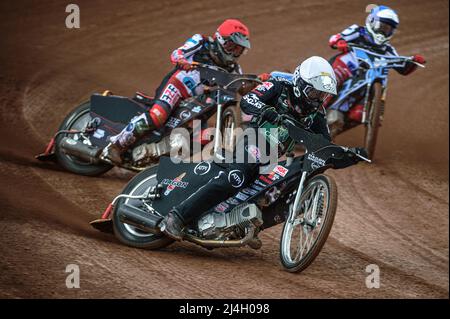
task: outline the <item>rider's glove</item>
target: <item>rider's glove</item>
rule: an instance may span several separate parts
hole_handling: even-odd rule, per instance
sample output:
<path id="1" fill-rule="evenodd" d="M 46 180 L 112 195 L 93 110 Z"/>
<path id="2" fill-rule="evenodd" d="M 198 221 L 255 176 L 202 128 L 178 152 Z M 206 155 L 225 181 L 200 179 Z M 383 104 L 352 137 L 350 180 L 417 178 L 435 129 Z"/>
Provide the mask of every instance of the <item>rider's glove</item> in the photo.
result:
<path id="1" fill-rule="evenodd" d="M 274 107 L 267 107 L 262 111 L 261 116 L 261 118 L 264 120 L 268 121 L 273 124 L 275 124 L 278 122 L 279 118 L 279 114 L 275 109 Z"/>
<path id="2" fill-rule="evenodd" d="M 337 49 L 342 52 L 345 53 L 349 52 L 349 50 L 348 43 L 343 39 L 341 39 L 337 41 L 336 46 Z"/>
<path id="3" fill-rule="evenodd" d="M 181 59 L 177 61 L 177 67 L 185 71 L 189 71 L 189 70 L 193 69 L 193 65 L 190 63 L 185 59 Z"/>
<path id="4" fill-rule="evenodd" d="M 263 74 L 259 74 L 257 78 L 262 81 L 264 82 L 268 80 L 271 76 L 269 73 L 261 73 Z"/>
<path id="5" fill-rule="evenodd" d="M 426 64 L 427 61 L 426 61 L 425 57 L 419 54 L 415 54 L 417 55 L 414 55 L 412 60 L 415 62 L 422 64 Z"/>

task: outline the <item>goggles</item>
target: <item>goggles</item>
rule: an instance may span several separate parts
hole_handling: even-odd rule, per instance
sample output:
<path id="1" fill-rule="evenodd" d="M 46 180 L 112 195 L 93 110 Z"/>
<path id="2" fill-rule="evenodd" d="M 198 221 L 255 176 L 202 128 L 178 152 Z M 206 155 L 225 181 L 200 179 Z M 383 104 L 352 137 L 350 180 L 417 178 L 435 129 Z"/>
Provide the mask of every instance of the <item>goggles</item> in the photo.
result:
<path id="1" fill-rule="evenodd" d="M 381 21 L 378 21 L 375 25 L 374 30 L 375 32 L 383 34 L 386 37 L 391 37 L 394 33 L 396 29 L 396 28 L 389 24 Z"/>
<path id="2" fill-rule="evenodd" d="M 222 44 L 224 51 L 228 54 L 232 55 L 235 57 L 240 57 L 241 55 L 246 53 L 247 49 L 244 47 L 235 43 L 230 39 L 227 40 L 226 39 L 223 45 Z"/>

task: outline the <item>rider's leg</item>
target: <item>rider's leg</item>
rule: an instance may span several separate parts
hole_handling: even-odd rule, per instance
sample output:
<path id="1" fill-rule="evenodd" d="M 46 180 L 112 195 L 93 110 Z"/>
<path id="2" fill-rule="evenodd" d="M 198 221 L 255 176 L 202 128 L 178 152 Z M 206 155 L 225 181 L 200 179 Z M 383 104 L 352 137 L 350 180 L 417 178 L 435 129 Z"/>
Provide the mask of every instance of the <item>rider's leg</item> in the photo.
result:
<path id="1" fill-rule="evenodd" d="M 143 113 L 143 114 L 133 117 L 127 126 L 118 134 L 114 136 L 110 137 L 110 144 L 104 149 L 102 153 L 102 157 L 107 159 L 117 165 L 121 164 L 122 160 L 122 155 L 127 149 L 148 132 L 155 128 L 155 124 L 152 119 L 147 113 Z"/>
<path id="2" fill-rule="evenodd" d="M 162 127 L 166 122 L 170 114 L 176 107 L 182 99 L 192 96 L 191 90 L 189 90 L 183 82 L 181 75 L 187 76 L 179 71 L 170 72 L 170 76 L 166 76 L 156 92 L 155 102 L 148 112 L 132 119 L 128 125 L 117 135 L 110 137 L 111 143 L 102 151 L 102 156 L 117 165 L 122 164 L 122 154 L 135 144 L 140 139 L 152 130 Z"/>
<path id="3" fill-rule="evenodd" d="M 240 158 L 244 159 L 244 163 L 236 163 L 236 160 L 228 165 L 223 167 L 215 177 L 211 179 L 189 197 L 171 210 L 162 222 L 161 228 L 164 233 L 175 240 L 181 240 L 184 234 L 182 229 L 193 220 L 209 209 L 237 193 L 240 189 L 254 178 L 258 171 L 260 164 L 258 159 L 249 160 L 250 155 L 236 156 L 236 152 L 247 152 L 248 149 L 254 150 L 246 140 L 241 139 L 237 144 L 235 154 L 235 159 Z"/>
<path id="4" fill-rule="evenodd" d="M 344 53 L 336 56 L 331 63 L 331 64 L 336 76 L 338 91 L 342 86 L 342 85 L 348 78 L 352 77 L 358 66 L 357 60 L 353 53 Z M 334 97 L 330 96 L 324 103 L 324 107 L 327 108 Z"/>

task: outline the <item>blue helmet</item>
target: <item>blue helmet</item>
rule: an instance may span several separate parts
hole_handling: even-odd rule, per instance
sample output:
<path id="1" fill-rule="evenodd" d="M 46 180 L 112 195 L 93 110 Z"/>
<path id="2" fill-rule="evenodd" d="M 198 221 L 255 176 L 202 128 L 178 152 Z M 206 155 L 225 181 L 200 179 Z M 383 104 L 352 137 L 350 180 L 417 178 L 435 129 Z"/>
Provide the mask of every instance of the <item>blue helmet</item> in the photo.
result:
<path id="1" fill-rule="evenodd" d="M 374 43 L 378 45 L 382 45 L 388 42 L 392 37 L 399 24 L 399 20 L 398 16 L 396 12 L 390 8 L 386 6 L 378 6 L 372 9 L 366 20 L 366 28 Z"/>

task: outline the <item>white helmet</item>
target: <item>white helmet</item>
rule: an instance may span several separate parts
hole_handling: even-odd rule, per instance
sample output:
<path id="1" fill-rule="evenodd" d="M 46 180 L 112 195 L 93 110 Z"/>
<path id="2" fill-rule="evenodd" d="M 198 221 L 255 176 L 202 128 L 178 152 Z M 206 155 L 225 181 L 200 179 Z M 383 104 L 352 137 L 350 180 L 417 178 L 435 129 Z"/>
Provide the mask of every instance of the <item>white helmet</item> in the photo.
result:
<path id="1" fill-rule="evenodd" d="M 295 69 L 292 81 L 294 94 L 297 98 L 301 98 L 303 110 L 297 109 L 296 107 L 296 111 L 303 114 L 315 112 L 330 95 L 337 95 L 337 81 L 332 67 L 327 60 L 318 56 L 312 56 L 304 61 Z"/>

